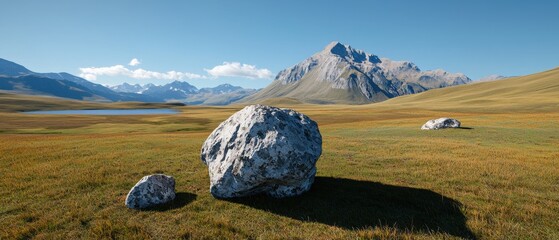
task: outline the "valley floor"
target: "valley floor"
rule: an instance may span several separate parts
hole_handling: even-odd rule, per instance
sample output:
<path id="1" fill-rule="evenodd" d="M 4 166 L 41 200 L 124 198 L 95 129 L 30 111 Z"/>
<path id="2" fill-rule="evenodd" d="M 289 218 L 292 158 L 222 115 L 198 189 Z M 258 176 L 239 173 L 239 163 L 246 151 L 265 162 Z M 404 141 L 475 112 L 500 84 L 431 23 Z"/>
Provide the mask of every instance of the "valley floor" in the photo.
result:
<path id="1" fill-rule="evenodd" d="M 227 201 L 214 199 L 210 194 L 208 172 L 199 157 L 202 143 L 215 127 L 240 107 L 219 108 L 181 107 L 179 115 L 130 117 L 122 116 L 33 116 L 10 112 L 0 112 L 0 238 L 162 238 L 333 239 L 378 238 L 427 239 L 468 238 L 491 239 L 559 239 L 559 127 L 559 112 L 498 113 L 456 112 L 411 109 L 393 109 L 370 106 L 321 106 L 299 105 L 294 107 L 318 122 L 323 138 L 323 153 L 317 164 L 317 179 L 311 191 L 299 197 L 281 200 L 255 197 Z M 152 173 L 164 173 L 176 177 L 177 198 L 173 204 L 145 211 L 130 210 L 123 205 L 126 194 L 141 177 Z M 453 117 L 459 119 L 465 128 L 435 131 L 420 131 L 420 126 L 428 120 L 439 117 Z"/>

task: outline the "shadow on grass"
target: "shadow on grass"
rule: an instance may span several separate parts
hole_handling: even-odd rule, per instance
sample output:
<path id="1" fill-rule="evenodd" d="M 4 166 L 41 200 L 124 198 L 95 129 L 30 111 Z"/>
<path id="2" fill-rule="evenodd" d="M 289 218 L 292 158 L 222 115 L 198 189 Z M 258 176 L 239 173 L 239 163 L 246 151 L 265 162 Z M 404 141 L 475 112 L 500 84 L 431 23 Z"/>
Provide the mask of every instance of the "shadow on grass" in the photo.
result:
<path id="1" fill-rule="evenodd" d="M 472 130 L 474 128 L 468 127 L 458 127 L 458 129 Z"/>
<path id="2" fill-rule="evenodd" d="M 154 207 L 143 209 L 143 211 L 166 211 L 181 208 L 187 205 L 191 202 L 195 200 L 197 196 L 196 194 L 184 192 L 177 192 L 174 200 L 166 204 L 160 205 Z"/>
<path id="3" fill-rule="evenodd" d="M 310 191 L 300 196 L 283 199 L 276 199 L 261 195 L 241 198 L 229 199 L 229 201 L 245 205 L 302 221 L 318 222 L 348 229 L 362 229 L 372 227 L 393 227 L 402 231 L 417 232 L 434 232 L 445 233 L 462 238 L 475 239 L 475 235 L 466 227 L 466 218 L 461 211 L 459 202 L 429 190 L 381 184 L 381 183 L 329 177 L 317 177 Z"/>

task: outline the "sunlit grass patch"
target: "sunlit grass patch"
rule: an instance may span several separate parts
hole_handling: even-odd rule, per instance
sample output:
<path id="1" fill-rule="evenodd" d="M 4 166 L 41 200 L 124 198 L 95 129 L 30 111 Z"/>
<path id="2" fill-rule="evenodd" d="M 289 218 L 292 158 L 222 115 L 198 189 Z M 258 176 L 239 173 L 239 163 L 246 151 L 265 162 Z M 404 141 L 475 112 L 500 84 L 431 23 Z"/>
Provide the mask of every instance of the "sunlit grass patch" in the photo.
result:
<path id="1" fill-rule="evenodd" d="M 293 107 L 318 121 L 323 140 L 323 153 L 317 164 L 317 179 L 311 191 L 297 198 L 276 200 L 260 196 L 229 201 L 214 199 L 209 192 L 209 181 L 206 167 L 199 159 L 201 145 L 212 130 L 240 107 L 215 108 L 195 107 L 180 107 L 181 115 L 168 116 L 106 117 L 52 117 L 45 121 L 17 113 L 1 113 L 0 122 L 0 182 L 0 238 L 175 238 L 214 239 L 218 238 L 255 239 L 444 239 L 477 237 L 483 239 L 517 238 L 522 239 L 553 239 L 558 237 L 559 187 L 559 127 L 559 114 L 547 112 L 515 113 L 490 113 L 387 109 L 370 106 L 324 106 L 298 105 Z M 170 205 L 145 211 L 130 210 L 124 206 L 124 199 L 131 188 L 143 175 L 162 173 L 175 176 L 178 199 Z M 423 131 L 418 128 L 427 120 L 444 116 L 457 117 L 467 129 L 451 129 L 436 131 Z"/>

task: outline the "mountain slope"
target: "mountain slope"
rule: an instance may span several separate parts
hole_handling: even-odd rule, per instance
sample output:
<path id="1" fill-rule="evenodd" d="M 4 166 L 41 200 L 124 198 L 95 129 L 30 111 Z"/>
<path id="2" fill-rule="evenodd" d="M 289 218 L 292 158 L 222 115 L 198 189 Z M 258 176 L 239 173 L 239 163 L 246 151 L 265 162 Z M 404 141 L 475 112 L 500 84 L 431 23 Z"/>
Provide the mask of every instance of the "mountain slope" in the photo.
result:
<path id="1" fill-rule="evenodd" d="M 442 70 L 422 71 L 412 63 L 404 61 L 394 61 L 376 56 L 337 42 L 332 42 L 322 51 L 315 54 L 297 65 L 279 72 L 274 81 L 267 87 L 253 95 L 241 100 L 240 102 L 258 102 L 270 98 L 290 98 L 310 103 L 342 103 L 359 104 L 382 101 L 397 96 L 421 92 L 429 89 L 464 84 L 472 81 L 463 74 L 453 74 Z"/>
<path id="2" fill-rule="evenodd" d="M 11 77 L 24 75 L 34 73 L 23 66 L 7 60 L 0 58 L 0 76 Z"/>
<path id="3" fill-rule="evenodd" d="M 135 93 L 126 93 L 116 92 L 100 84 L 93 83 L 82 78 L 67 73 L 61 72 L 63 73 L 32 73 L 35 75 L 41 76 L 53 79 L 64 80 L 70 81 L 83 86 L 91 90 L 92 93 L 103 97 L 111 101 L 130 101 L 153 102 L 163 102 L 163 98 L 152 96 L 143 95 Z"/>
<path id="4" fill-rule="evenodd" d="M 32 75 L 23 75 L 25 76 L 13 77 L 0 77 L 0 90 L 4 90 L 16 93 L 20 93 L 36 95 L 48 95 L 66 98 L 93 101 L 102 101 L 106 99 L 91 92 L 88 88 L 67 80 L 58 80 Z"/>
<path id="5" fill-rule="evenodd" d="M 26 80 L 20 84 L 25 85 L 24 90 L 16 88 L 8 91 L 23 92 L 27 94 L 40 94 L 84 100 L 107 101 L 131 101 L 154 102 L 161 102 L 162 99 L 150 96 L 146 96 L 133 93 L 117 93 L 104 86 L 90 82 L 82 78 L 66 73 L 37 73 L 30 70 L 19 64 L 0 58 L 0 76 L 7 78 L 11 78 L 9 81 L 12 84 L 16 84 L 20 80 Z M 78 94 L 69 90 L 70 92 L 66 93 L 62 91 L 64 85 L 68 85 L 67 81 L 78 85 L 79 91 L 86 92 Z M 39 78 L 44 80 L 42 81 L 55 84 L 49 88 L 42 83 L 37 82 Z M 9 88 L 8 80 L 3 78 L 4 88 Z M 35 78 L 21 78 L 26 76 L 35 76 Z M 36 90 L 35 87 L 41 87 Z"/>
<path id="6" fill-rule="evenodd" d="M 438 110 L 448 110 L 459 111 L 462 109 L 468 109 L 482 112 L 507 111 L 559 110 L 559 67 L 548 71 L 525 76 L 509 78 L 497 81 L 481 82 L 458 86 L 441 89 L 435 89 L 422 93 L 406 96 L 399 97 L 380 103 L 374 105 L 381 107 L 391 107 L 420 108 Z"/>

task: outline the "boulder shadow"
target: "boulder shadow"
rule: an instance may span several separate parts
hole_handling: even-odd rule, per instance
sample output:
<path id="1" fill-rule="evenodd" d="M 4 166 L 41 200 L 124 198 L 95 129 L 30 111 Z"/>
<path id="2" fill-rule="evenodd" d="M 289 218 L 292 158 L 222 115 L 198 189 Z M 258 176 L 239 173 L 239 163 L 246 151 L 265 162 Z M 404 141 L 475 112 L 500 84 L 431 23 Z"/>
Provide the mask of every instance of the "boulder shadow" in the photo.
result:
<path id="1" fill-rule="evenodd" d="M 161 211 L 159 212 L 167 211 L 184 207 L 185 206 L 194 201 L 197 197 L 197 195 L 192 193 L 182 192 L 177 192 L 174 200 L 168 203 L 148 208 L 142 209 L 144 211 Z"/>
<path id="2" fill-rule="evenodd" d="M 430 190 L 389 185 L 374 182 L 328 177 L 317 177 L 310 191 L 300 196 L 282 199 L 276 199 L 262 195 L 229 199 L 227 201 L 238 203 L 302 221 L 318 222 L 351 230 L 356 229 L 363 229 L 373 227 L 394 227 L 401 231 L 414 232 L 433 232 L 446 233 L 458 237 L 470 239 L 476 238 L 466 225 L 466 218 L 460 209 L 461 203 Z"/>

